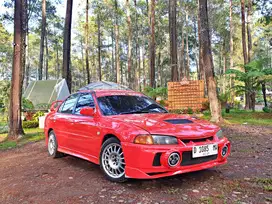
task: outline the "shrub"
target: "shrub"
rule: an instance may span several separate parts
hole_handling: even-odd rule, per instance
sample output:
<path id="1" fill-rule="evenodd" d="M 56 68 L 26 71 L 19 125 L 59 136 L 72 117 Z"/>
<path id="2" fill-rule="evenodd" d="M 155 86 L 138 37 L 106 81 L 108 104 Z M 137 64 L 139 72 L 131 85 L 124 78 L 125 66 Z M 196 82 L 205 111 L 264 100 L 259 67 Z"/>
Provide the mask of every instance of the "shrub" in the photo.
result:
<path id="1" fill-rule="evenodd" d="M 193 114 L 193 109 L 189 107 L 188 106 L 187 113 L 189 114 Z"/>
<path id="2" fill-rule="evenodd" d="M 264 107 L 263 110 L 265 113 L 272 113 L 272 109 L 268 107 Z"/>
<path id="3" fill-rule="evenodd" d="M 0 134 L 8 133 L 8 129 L 9 131 L 8 127 L 9 126 L 0 126 Z"/>
<path id="4" fill-rule="evenodd" d="M 39 121 L 39 117 L 44 116 L 44 112 L 40 111 L 36 112 L 33 116 L 33 120 L 38 122 Z"/>
<path id="5" fill-rule="evenodd" d="M 33 110 L 34 108 L 34 107 L 33 103 L 29 100 L 25 98 L 23 98 L 22 101 L 22 109 L 25 110 Z"/>
<path id="6" fill-rule="evenodd" d="M 159 104 L 163 106 L 167 105 L 165 104 L 167 103 L 163 100 L 159 101 Z"/>
<path id="7" fill-rule="evenodd" d="M 25 128 L 37 128 L 39 126 L 39 122 L 35 121 L 22 121 L 22 127 Z"/>
<path id="8" fill-rule="evenodd" d="M 210 105 L 208 100 L 202 103 L 203 110 L 209 110 L 209 107 Z"/>

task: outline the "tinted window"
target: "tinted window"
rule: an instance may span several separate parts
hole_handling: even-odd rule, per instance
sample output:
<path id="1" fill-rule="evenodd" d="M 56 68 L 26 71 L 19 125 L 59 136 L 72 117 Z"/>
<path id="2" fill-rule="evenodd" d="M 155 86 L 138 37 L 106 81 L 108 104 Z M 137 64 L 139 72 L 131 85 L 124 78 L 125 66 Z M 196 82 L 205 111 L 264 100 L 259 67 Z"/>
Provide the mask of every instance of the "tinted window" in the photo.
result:
<path id="1" fill-rule="evenodd" d="M 73 111 L 73 109 L 77 100 L 78 96 L 78 94 L 74 94 L 72 95 L 68 98 L 66 100 L 61 106 L 59 110 L 59 112 L 64 113 L 72 113 Z"/>
<path id="2" fill-rule="evenodd" d="M 75 109 L 75 114 L 80 114 L 80 110 L 84 107 L 94 107 L 95 105 L 94 106 L 94 101 L 92 95 L 88 93 L 84 94 L 83 94 L 80 96 Z"/>
<path id="3" fill-rule="evenodd" d="M 130 96 L 120 95 L 116 95 L 114 96 L 109 96 L 99 97 L 98 99 L 98 103 L 101 110 L 104 115 L 115 115 L 124 114 L 143 113 L 166 113 L 167 111 L 155 102 L 149 98 L 144 96 Z"/>

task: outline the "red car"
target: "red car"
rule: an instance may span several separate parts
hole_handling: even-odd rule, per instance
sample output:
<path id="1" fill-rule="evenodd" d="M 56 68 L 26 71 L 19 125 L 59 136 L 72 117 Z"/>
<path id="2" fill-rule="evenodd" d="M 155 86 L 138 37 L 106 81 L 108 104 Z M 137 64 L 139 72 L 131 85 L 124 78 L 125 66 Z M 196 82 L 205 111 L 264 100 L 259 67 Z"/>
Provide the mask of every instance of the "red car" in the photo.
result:
<path id="1" fill-rule="evenodd" d="M 52 106 L 51 111 L 46 117 L 45 126 L 46 143 L 48 147 L 49 155 L 55 158 L 67 154 L 82 158 L 100 165 L 103 172 L 108 179 L 115 182 L 121 182 L 129 178 L 149 179 L 175 175 L 187 172 L 196 171 L 209 168 L 227 163 L 227 158 L 230 153 L 230 143 L 224 135 L 219 127 L 208 122 L 192 117 L 168 113 L 168 111 L 151 99 L 144 95 L 130 90 L 96 90 L 94 91 L 81 91 L 71 95 L 56 108 Z"/>

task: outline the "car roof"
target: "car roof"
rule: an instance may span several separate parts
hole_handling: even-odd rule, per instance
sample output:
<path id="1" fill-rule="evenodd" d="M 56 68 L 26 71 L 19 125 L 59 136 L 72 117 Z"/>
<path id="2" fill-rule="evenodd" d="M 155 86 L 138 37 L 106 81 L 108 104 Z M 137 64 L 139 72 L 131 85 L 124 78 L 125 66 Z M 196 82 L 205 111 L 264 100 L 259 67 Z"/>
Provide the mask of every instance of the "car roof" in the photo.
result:
<path id="1" fill-rule="evenodd" d="M 80 93 L 85 92 L 96 93 L 94 94 L 98 97 L 106 96 L 119 95 L 129 95 L 141 96 L 145 95 L 143 94 L 142 93 L 131 90 L 124 90 L 112 89 L 108 90 L 102 89 L 101 90 L 97 89 L 98 90 L 82 90 L 78 92 Z"/>

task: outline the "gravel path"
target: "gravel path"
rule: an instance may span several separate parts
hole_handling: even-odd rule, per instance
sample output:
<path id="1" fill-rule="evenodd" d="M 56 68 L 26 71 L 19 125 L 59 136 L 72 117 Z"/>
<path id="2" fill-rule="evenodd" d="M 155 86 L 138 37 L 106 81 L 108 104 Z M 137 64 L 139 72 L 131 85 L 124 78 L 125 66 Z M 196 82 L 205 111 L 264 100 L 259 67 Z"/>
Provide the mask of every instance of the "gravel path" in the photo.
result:
<path id="1" fill-rule="evenodd" d="M 10 150 L 0 152 L 0 203 L 72 203 L 166 203 L 272 203 L 272 191 L 267 188 L 272 186 L 272 127 L 250 126 L 234 125 L 236 126 L 228 126 L 223 128 L 232 143 L 232 152 L 227 165 L 207 170 L 154 180 L 131 180 L 122 184 L 112 183 L 105 180 L 98 166 L 83 160 L 70 156 L 58 159 L 52 159 L 48 157 L 46 148 L 43 141 L 26 145 L 22 147 Z"/>

